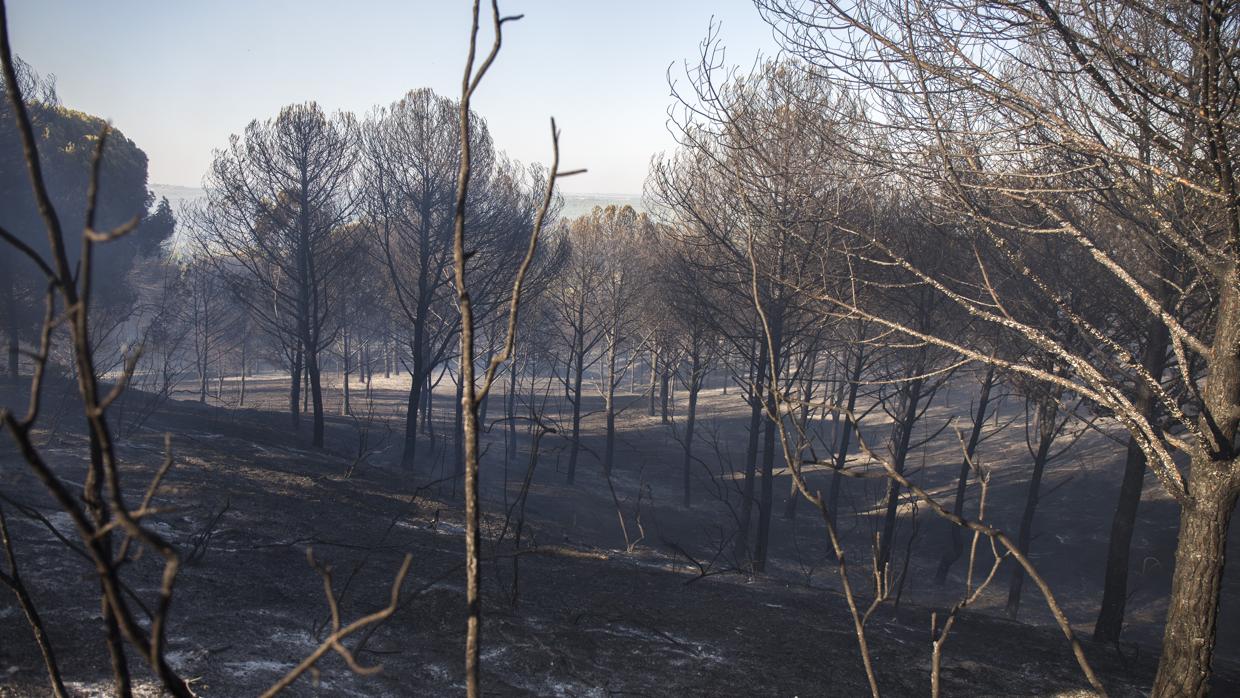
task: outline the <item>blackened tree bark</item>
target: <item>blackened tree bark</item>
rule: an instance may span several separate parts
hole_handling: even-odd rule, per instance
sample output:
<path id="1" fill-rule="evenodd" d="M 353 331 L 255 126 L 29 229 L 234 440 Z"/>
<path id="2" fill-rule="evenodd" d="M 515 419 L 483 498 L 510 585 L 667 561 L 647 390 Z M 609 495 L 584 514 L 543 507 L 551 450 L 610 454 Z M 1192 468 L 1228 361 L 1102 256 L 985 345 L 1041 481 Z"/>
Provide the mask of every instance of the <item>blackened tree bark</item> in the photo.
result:
<path id="1" fill-rule="evenodd" d="M 671 372 L 665 364 L 659 376 L 659 389 L 660 419 L 661 423 L 666 424 L 670 423 L 670 394 Z"/>
<path id="2" fill-rule="evenodd" d="M 1041 483 L 1048 463 L 1052 458 L 1051 448 L 1069 417 L 1060 418 L 1060 395 L 1058 391 L 1046 390 L 1036 396 L 1036 406 L 1035 431 L 1039 437 L 1036 449 L 1032 449 L 1032 469 L 1017 537 L 1017 547 L 1025 556 L 1029 553 L 1036 510 L 1040 500 Z M 1019 610 L 1022 589 L 1025 576 L 1022 569 L 1014 568 L 1010 580 L 1006 610 L 1009 615 L 1015 617 Z"/>
<path id="3" fill-rule="evenodd" d="M 982 381 L 971 430 L 963 456 L 951 512 L 958 517 L 963 516 L 963 512 L 969 476 L 974 466 L 973 462 L 987 416 L 991 392 L 995 377 L 995 366 L 989 365 Z M 936 572 L 936 583 L 941 584 L 945 582 L 950 569 L 962 555 L 964 546 L 963 535 L 959 527 L 952 526 L 949 531 L 948 547 L 941 556 Z"/>
<path id="4" fill-rule="evenodd" d="M 695 351 L 690 354 L 690 373 L 687 388 L 689 392 L 686 419 L 682 483 L 683 495 L 683 505 L 688 509 L 691 505 L 691 479 L 693 442 L 698 400 L 701 387 L 701 358 L 700 353 Z"/>
<path id="5" fill-rule="evenodd" d="M 1122 629 L 1128 595 L 1128 580 L 1131 545 L 1146 472 L 1146 458 L 1139 444 L 1130 435 L 1126 451 L 1125 467 L 1115 513 L 1112 520 L 1103 588 L 1103 595 L 1093 637 L 1096 642 L 1113 643 L 1119 640 Z M 1169 340 L 1169 335 L 1164 324 L 1156 319 L 1151 319 L 1148 329 L 1149 338 L 1143 356 L 1143 365 L 1152 377 L 1161 382 L 1165 369 Z M 1139 383 L 1133 405 L 1152 420 L 1156 403 L 1152 392 L 1147 385 Z"/>
<path id="6" fill-rule="evenodd" d="M 352 348 L 350 344 L 351 336 L 347 318 L 343 324 L 341 332 L 342 340 L 341 368 L 342 372 L 342 394 L 341 415 L 352 415 L 350 401 L 350 381 L 352 370 Z"/>
<path id="7" fill-rule="evenodd" d="M 685 422 L 682 471 L 682 490 L 683 505 L 687 508 L 691 506 L 691 480 L 694 438 L 699 396 L 713 360 L 712 350 L 714 339 L 706 323 L 686 317 L 685 325 L 688 362 L 688 373 L 683 381 L 688 392 Z"/>
<path id="8" fill-rule="evenodd" d="M 517 453 L 516 399 L 518 388 L 518 382 L 520 365 L 516 361 L 509 366 L 509 380 L 505 396 L 505 415 L 506 419 L 505 444 L 506 461 L 509 465 L 515 460 Z M 527 367 L 531 364 L 527 358 L 523 363 Z"/>
<path id="9" fill-rule="evenodd" d="M 757 354 L 757 360 L 748 367 L 750 371 L 747 383 L 747 397 L 750 408 L 744 477 L 742 488 L 741 506 L 734 550 L 734 555 L 739 562 L 743 563 L 750 560 L 749 540 L 753 505 L 755 501 L 755 487 L 756 469 L 763 410 L 761 394 L 767 369 L 767 342 L 761 342 Z"/>
<path id="10" fill-rule="evenodd" d="M 581 443 L 582 392 L 587 350 L 585 342 L 585 300 L 582 296 L 575 310 L 577 321 L 572 331 L 572 346 L 569 369 L 571 376 L 567 390 L 570 394 L 568 398 L 572 407 L 570 427 L 570 446 L 568 467 L 566 479 L 569 484 L 574 484 Z"/>
<path id="11" fill-rule="evenodd" d="M 769 548 L 770 526 L 774 496 L 774 465 L 776 444 L 779 439 L 776 422 L 780 417 L 772 408 L 780 403 L 772 388 L 764 391 L 766 403 L 763 409 L 766 413 L 765 425 L 763 438 L 761 498 L 759 502 L 759 524 L 755 546 L 754 569 L 758 572 L 764 571 Z M 770 342 L 775 352 L 770 358 L 770 366 L 776 367 L 775 375 L 781 375 L 784 334 L 784 314 L 780 307 L 770 313 Z"/>
<path id="12" fill-rule="evenodd" d="M 548 323 L 556 330 L 562 348 L 563 374 L 556 373 L 564 389 L 565 398 L 571 408 L 569 439 L 569 459 L 566 479 L 571 485 L 576 478 L 581 448 L 581 426 L 586 372 L 600 360 L 596 348 L 606 335 L 597 307 L 606 255 L 602 231 L 583 216 L 562 230 L 565 259 L 562 272 L 550 287 L 547 306 Z"/>
<path id="13" fill-rule="evenodd" d="M 247 379 L 251 370 L 249 363 L 249 348 L 250 340 L 248 332 L 243 338 L 241 344 L 240 369 L 240 385 L 238 407 L 244 409 L 247 389 Z"/>
<path id="14" fill-rule="evenodd" d="M 300 430 L 302 371 L 302 354 L 299 347 L 292 351 L 289 358 L 290 364 L 290 386 L 289 397 L 291 422 L 295 433 Z"/>
<path id="15" fill-rule="evenodd" d="M 898 392 L 897 409 L 893 416 L 894 420 L 892 439 L 892 464 L 896 473 L 903 474 L 911 444 L 912 433 L 919 416 L 925 383 L 923 376 L 925 365 L 925 348 L 917 351 L 918 357 L 909 363 L 905 380 L 901 382 Z M 893 479 L 887 479 L 884 503 L 885 510 L 877 557 L 877 563 L 881 569 L 890 562 L 900 495 L 900 485 Z"/>
<path id="16" fill-rule="evenodd" d="M 454 420 L 453 443 L 454 449 L 453 472 L 455 476 L 452 489 L 454 494 L 457 490 L 456 484 L 464 472 L 464 428 L 465 416 L 462 408 L 454 411 Z M 465 387 L 462 377 L 466 372 L 463 366 L 458 364 L 458 368 L 454 375 L 455 381 L 455 405 L 460 405 L 464 397 Z"/>
<path id="17" fill-rule="evenodd" d="M 348 261 L 358 248 L 359 230 L 351 221 L 355 206 L 353 169 L 358 157 L 358 127 L 353 115 L 342 113 L 330 117 L 314 102 L 285 107 L 274 120 L 250 122 L 243 136 L 233 136 L 227 149 L 218 151 L 206 179 L 206 203 L 190 212 L 198 252 L 215 266 L 266 331 L 284 337 L 284 343 L 298 342 L 313 407 L 312 444 L 321 448 L 325 436 L 319 355 L 334 341 L 341 278 L 348 273 Z"/>
<path id="18" fill-rule="evenodd" d="M 832 528 L 838 525 L 839 494 L 841 490 L 843 477 L 841 473 L 847 462 L 851 436 L 854 426 L 853 422 L 862 375 L 866 364 L 866 346 L 863 341 L 859 341 L 850 348 L 853 353 L 853 362 L 850 367 L 847 382 L 847 395 L 841 430 L 838 435 L 838 440 L 833 462 L 834 468 L 827 499 L 828 514 Z M 862 328 L 859 320 L 858 329 Z M 859 340 L 864 336 L 859 334 Z"/>
<path id="19" fill-rule="evenodd" d="M 657 366 L 658 360 L 658 355 L 655 348 L 651 347 L 648 351 L 648 358 L 649 378 L 647 391 L 648 393 L 648 401 L 647 416 L 652 417 L 656 415 Z"/>
<path id="20" fill-rule="evenodd" d="M 605 427 L 605 441 L 603 459 L 603 473 L 606 478 L 611 476 L 614 464 L 616 433 L 616 416 L 615 395 L 620 373 L 618 369 L 618 341 L 608 341 L 605 353 L 605 370 L 603 391 Z"/>
<path id="21" fill-rule="evenodd" d="M 1240 422 L 1240 265 L 1230 261 L 1220 273 L 1222 280 L 1214 329 L 1209 377 L 1201 393 L 1204 411 L 1197 422 L 1206 447 L 1194 450 L 1188 469 L 1189 497 L 1182 504 L 1171 595 L 1158 671 L 1153 692 L 1154 696 L 1205 696 L 1208 692 L 1215 641 L 1229 526 L 1240 491 L 1240 459 L 1236 445 Z M 1234 245 L 1240 248 L 1240 205 L 1233 200 L 1229 232 Z"/>

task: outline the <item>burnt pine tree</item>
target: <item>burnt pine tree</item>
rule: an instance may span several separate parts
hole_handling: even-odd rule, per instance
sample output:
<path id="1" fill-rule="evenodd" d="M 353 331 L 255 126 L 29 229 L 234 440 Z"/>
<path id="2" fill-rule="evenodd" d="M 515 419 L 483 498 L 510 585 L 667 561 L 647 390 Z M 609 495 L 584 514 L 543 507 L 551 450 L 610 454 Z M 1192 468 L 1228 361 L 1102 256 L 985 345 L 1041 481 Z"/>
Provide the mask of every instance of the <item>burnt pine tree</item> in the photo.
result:
<path id="1" fill-rule="evenodd" d="M 1050 327 L 1009 318 L 994 305 L 996 298 L 971 292 L 893 252 L 887 259 L 911 278 L 930 285 L 978 321 L 1004 328 L 1027 356 L 1052 356 L 1065 370 L 1052 374 L 1029 360 L 998 360 L 949 335 L 922 332 L 837 294 L 828 300 L 845 310 L 864 314 L 891 329 L 1080 395 L 1106 411 L 1136 441 L 1163 490 L 1180 505 L 1180 531 L 1154 696 L 1201 696 L 1209 689 L 1228 527 L 1240 492 L 1240 261 L 1240 153 L 1235 142 L 1240 81 L 1230 64 L 1240 27 L 1238 15 L 1222 2 L 1038 2 L 992 6 L 938 2 L 911 4 L 882 0 L 857 5 L 763 0 L 759 4 L 789 50 L 841 85 L 872 93 L 870 127 L 881 130 L 892 171 L 921 182 L 951 210 L 976 222 L 980 240 L 1017 267 L 1084 340 L 1089 351 L 1077 351 Z M 1072 313 L 1068 300 L 1073 290 L 1048 284 L 1024 260 L 1029 247 L 1009 242 L 1040 235 L 1061 237 L 1090 261 L 1091 275 L 1115 281 L 1124 306 L 1165 326 L 1176 362 L 1174 385 L 1165 386 L 1146 363 L 1088 319 Z M 1135 243 L 1154 250 L 1164 245 L 1192 269 L 1196 281 L 1166 300 L 1141 277 L 1142 266 L 1121 252 Z M 1167 418 L 1151 417 L 1129 388 L 1146 385 Z M 1185 307 L 1209 308 L 1186 318 Z"/>
<path id="2" fill-rule="evenodd" d="M 291 391 L 294 401 L 302 365 L 308 380 L 313 408 L 312 443 L 323 446 L 324 420 L 319 353 L 334 341 L 338 288 L 357 245 L 357 226 L 350 225 L 356 201 L 352 185 L 359 130 L 355 118 L 344 112 L 329 117 L 315 102 L 286 106 L 273 120 L 251 122 L 241 136 L 233 135 L 227 148 L 218 151 L 204 182 L 208 197 L 192 218 L 199 253 L 212 260 L 235 287 L 261 287 L 263 294 L 242 294 L 254 314 L 272 331 L 285 335 L 284 342 L 294 360 Z M 299 423 L 295 404 L 292 421 Z"/>

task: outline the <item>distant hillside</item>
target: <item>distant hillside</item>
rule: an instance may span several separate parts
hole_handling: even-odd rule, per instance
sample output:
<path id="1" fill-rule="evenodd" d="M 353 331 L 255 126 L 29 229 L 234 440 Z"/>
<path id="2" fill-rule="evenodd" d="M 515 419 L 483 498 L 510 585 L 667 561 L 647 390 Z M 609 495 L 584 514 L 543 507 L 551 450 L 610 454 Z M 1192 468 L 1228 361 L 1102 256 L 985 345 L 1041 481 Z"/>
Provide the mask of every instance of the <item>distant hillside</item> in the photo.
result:
<path id="1" fill-rule="evenodd" d="M 570 219 L 589 213 L 595 206 L 615 205 L 619 206 L 628 205 L 639 211 L 644 210 L 641 198 L 637 196 L 589 193 L 585 194 L 567 194 L 563 194 L 564 206 L 561 214 L 563 218 Z M 175 212 L 181 204 L 204 196 L 204 191 L 199 187 L 153 183 L 148 186 L 155 195 L 157 201 L 162 197 L 167 197 Z"/>
<path id="2" fill-rule="evenodd" d="M 205 192 L 199 187 L 163 184 L 151 183 L 148 188 L 154 193 L 156 202 L 161 198 L 167 198 L 175 212 L 181 203 L 194 200 L 203 196 Z"/>
<path id="3" fill-rule="evenodd" d="M 619 206 L 628 205 L 640 212 L 644 210 L 641 197 L 624 195 L 587 193 L 588 194 L 571 194 L 563 193 L 564 206 L 560 215 L 567 220 L 587 214 L 596 206 L 603 207 L 610 205 L 615 205 Z"/>

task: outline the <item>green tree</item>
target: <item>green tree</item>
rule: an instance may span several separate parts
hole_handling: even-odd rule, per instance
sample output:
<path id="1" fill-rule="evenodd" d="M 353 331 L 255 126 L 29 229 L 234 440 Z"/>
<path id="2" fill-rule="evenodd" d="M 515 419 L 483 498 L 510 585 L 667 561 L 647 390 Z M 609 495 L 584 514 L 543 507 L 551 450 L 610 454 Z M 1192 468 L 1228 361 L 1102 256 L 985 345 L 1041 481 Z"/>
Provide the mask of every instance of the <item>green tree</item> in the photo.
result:
<path id="1" fill-rule="evenodd" d="M 99 248 L 95 264 L 95 295 L 92 312 L 120 317 L 133 302 L 133 290 L 124 280 L 135 260 L 156 252 L 172 232 L 176 221 L 166 200 L 152 211 L 153 195 L 147 188 L 147 155 L 119 131 L 113 129 L 101 164 L 97 224 L 102 230 L 138 217 L 144 220 L 134 232 L 113 243 Z M 81 229 L 85 223 L 85 207 L 93 147 L 106 122 L 101 118 L 64 107 L 58 103 L 53 82 L 39 76 L 24 63 L 19 78 L 38 140 L 40 162 L 54 207 L 67 230 Z M 48 250 L 45 229 L 39 215 L 8 100 L 0 108 L 0 227 L 44 255 Z M 0 255 L 0 323 L 7 337 L 7 373 L 14 382 L 19 370 L 20 341 L 35 331 L 41 288 L 37 270 L 13 263 L 13 255 Z M 79 250 L 70 249 L 70 263 L 76 263 Z"/>

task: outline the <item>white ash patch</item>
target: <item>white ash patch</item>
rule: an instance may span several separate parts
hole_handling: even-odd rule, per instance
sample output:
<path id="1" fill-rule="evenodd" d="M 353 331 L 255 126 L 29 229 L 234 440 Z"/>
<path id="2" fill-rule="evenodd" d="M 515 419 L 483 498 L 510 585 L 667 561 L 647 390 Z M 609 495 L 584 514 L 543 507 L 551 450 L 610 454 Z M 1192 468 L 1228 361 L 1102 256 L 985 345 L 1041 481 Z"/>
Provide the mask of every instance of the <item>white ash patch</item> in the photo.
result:
<path id="1" fill-rule="evenodd" d="M 282 662 L 270 660 L 247 660 L 223 663 L 223 667 L 233 675 L 241 677 L 249 677 L 259 675 L 282 675 L 295 666 L 293 662 Z"/>

